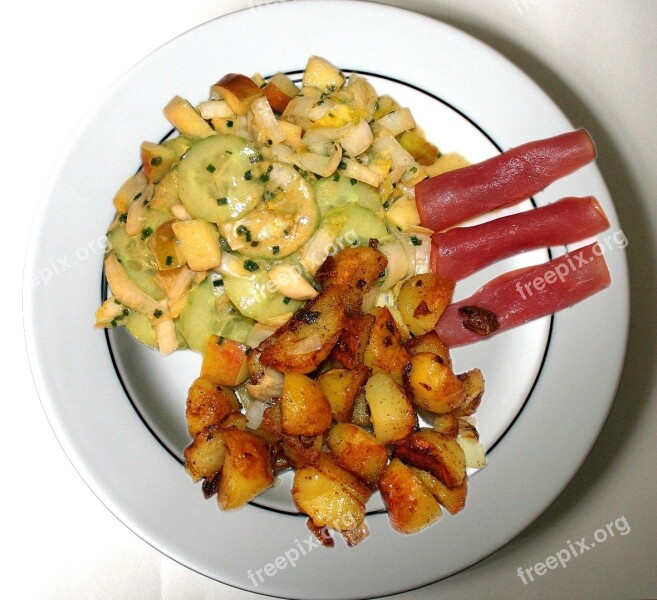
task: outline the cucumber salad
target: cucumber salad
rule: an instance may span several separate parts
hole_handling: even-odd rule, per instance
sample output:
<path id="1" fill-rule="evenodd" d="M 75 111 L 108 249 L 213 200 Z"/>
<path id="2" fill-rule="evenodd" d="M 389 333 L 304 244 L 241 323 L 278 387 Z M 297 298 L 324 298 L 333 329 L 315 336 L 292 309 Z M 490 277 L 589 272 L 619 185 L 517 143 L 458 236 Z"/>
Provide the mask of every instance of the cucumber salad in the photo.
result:
<path id="1" fill-rule="evenodd" d="M 468 164 L 460 155 L 442 153 L 424 137 L 409 109 L 378 93 L 365 78 L 355 73 L 347 75 L 323 58 L 311 56 L 298 83 L 281 72 L 270 78 L 229 73 L 211 87 L 209 99 L 196 106 L 176 95 L 163 110 L 176 131 L 160 143 L 145 142 L 140 146 L 141 168 L 120 187 L 113 201 L 117 213 L 109 228 L 105 269 L 110 295 L 96 312 L 96 326 L 106 328 L 124 326 L 133 337 L 165 355 L 184 347 L 203 353 L 210 337 L 215 335 L 254 347 L 284 324 L 303 303 L 316 297 L 319 287 L 314 277 L 326 258 L 349 246 L 374 244 L 388 258 L 387 267 L 364 300 L 364 312 L 376 306 L 388 306 L 399 327 L 406 328 L 396 308 L 396 296 L 402 282 L 410 276 L 429 272 L 431 231 L 420 226 L 413 186 L 427 177 Z"/>

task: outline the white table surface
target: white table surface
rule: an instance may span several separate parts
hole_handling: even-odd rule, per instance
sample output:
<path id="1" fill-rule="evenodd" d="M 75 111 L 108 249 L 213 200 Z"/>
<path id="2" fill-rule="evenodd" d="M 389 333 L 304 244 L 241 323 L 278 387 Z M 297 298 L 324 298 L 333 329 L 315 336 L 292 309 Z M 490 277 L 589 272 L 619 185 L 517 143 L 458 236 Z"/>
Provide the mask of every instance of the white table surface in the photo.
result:
<path id="1" fill-rule="evenodd" d="M 657 1 L 641 0 L 389 0 L 393 3 L 441 19 L 473 34 L 502 52 L 532 76 L 560 105 L 573 122 L 590 130 L 599 150 L 598 163 L 614 197 L 629 244 L 628 251 L 632 280 L 632 332 L 624 375 L 612 413 L 590 457 L 559 499 L 524 533 L 489 558 L 456 576 L 399 598 L 657 598 L 656 458 L 657 454 L 656 316 L 657 278 L 654 259 L 657 234 L 657 77 Z M 2 245 L 9 270 L 0 299 L 6 319 L 3 364 L 4 389 L 0 439 L 5 462 L 1 500 L 2 571 L 0 597 L 16 599 L 244 599 L 261 597 L 225 586 L 176 564 L 137 537 L 106 510 L 76 473 L 59 446 L 42 411 L 26 359 L 21 318 L 21 280 L 28 233 L 38 199 L 63 144 L 104 91 L 139 59 L 176 35 L 221 14 L 264 3 L 260 0 L 117 0 L 103 4 L 78 0 L 38 1 L 11 4 L 0 23 L 4 89 L 0 96 L 3 117 L 2 200 L 5 216 Z M 630 532 L 613 538 L 525 585 L 518 576 L 518 567 L 528 568 L 601 527 L 622 517 Z M 610 345 L 610 355 L 621 350 Z"/>

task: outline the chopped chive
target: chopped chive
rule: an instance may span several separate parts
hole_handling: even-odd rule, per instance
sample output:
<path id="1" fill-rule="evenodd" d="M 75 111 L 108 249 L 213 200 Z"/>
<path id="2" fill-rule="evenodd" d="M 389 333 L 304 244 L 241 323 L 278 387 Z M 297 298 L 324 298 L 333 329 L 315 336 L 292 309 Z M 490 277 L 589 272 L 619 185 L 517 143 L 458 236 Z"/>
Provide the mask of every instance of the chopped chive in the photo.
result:
<path id="1" fill-rule="evenodd" d="M 246 171 L 244 175 L 244 179 L 248 181 L 253 179 L 253 176 L 251 171 L 249 170 L 250 171 Z"/>
<path id="2" fill-rule="evenodd" d="M 224 283 L 222 279 L 217 279 L 213 280 L 213 286 L 216 287 L 221 287 L 225 284 Z"/>
<path id="3" fill-rule="evenodd" d="M 283 232 L 285 236 L 288 236 L 289 235 L 289 231 L 286 229 L 284 229 Z"/>
<path id="4" fill-rule="evenodd" d="M 330 112 L 328 114 L 329 117 L 333 118 L 335 117 L 334 113 Z"/>
<path id="5" fill-rule="evenodd" d="M 234 124 L 235 123 L 231 120 L 227 120 L 226 122 L 226 126 L 229 128 L 232 128 Z"/>
<path id="6" fill-rule="evenodd" d="M 153 314 L 153 315 L 155 318 L 159 318 L 163 315 L 163 311 L 159 309 L 156 309 Z"/>
<path id="7" fill-rule="evenodd" d="M 127 213 L 126 213 L 119 215 L 119 222 L 121 222 L 125 223 L 127 220 Z"/>
<path id="8" fill-rule="evenodd" d="M 141 239 L 143 240 L 147 239 L 151 234 L 152 236 L 153 231 L 152 227 L 149 226 L 141 231 Z"/>
<path id="9" fill-rule="evenodd" d="M 236 233 L 241 236 L 243 235 L 245 237 L 245 241 L 247 242 L 251 242 L 251 234 L 250 230 L 246 227 L 242 225 L 241 225 L 236 228 Z"/>
<path id="10" fill-rule="evenodd" d="M 358 182 L 357 181 L 355 178 L 351 178 L 350 180 L 350 184 L 353 185 L 354 185 Z"/>
<path id="11" fill-rule="evenodd" d="M 216 167 L 212 164 L 208 164 L 206 168 L 207 171 L 211 173 L 213 173 L 216 171 Z"/>
<path id="12" fill-rule="evenodd" d="M 388 209 L 390 205 L 389 201 L 387 199 L 383 204 L 384 209 Z"/>
<path id="13" fill-rule="evenodd" d="M 225 252 L 232 252 L 232 249 L 225 238 L 222 236 L 220 236 L 219 241 L 221 250 Z"/>
<path id="14" fill-rule="evenodd" d="M 223 197 L 221 198 L 217 198 L 217 204 L 221 206 L 229 204 L 228 203 L 228 199 L 227 197 Z"/>
<path id="15" fill-rule="evenodd" d="M 257 247 L 259 244 L 259 242 L 257 241 L 252 241 L 251 243 L 251 247 Z"/>
<path id="16" fill-rule="evenodd" d="M 339 173 L 335 173 L 333 176 L 333 181 L 338 182 L 340 178 L 340 174 Z"/>
<path id="17" fill-rule="evenodd" d="M 169 256 L 171 255 L 167 256 L 165 262 L 167 266 L 171 266 L 173 263 L 173 256 Z"/>
<path id="18" fill-rule="evenodd" d="M 162 157 L 158 156 L 151 158 L 150 163 L 151 166 L 158 166 L 162 164 Z"/>
<path id="19" fill-rule="evenodd" d="M 417 167 L 413 166 L 410 170 L 411 173 L 416 173 L 417 171 Z"/>
<path id="20" fill-rule="evenodd" d="M 217 340 L 217 344 L 220 345 L 221 345 L 225 342 L 225 338 L 223 336 L 219 336 Z"/>
<path id="21" fill-rule="evenodd" d="M 411 235 L 410 238 L 410 240 L 414 246 L 417 246 L 422 245 L 422 240 L 420 240 L 417 236 L 413 235 Z"/>
<path id="22" fill-rule="evenodd" d="M 128 316 L 130 314 L 130 310 L 128 308 L 124 308 L 122 312 L 123 314 L 123 316 Z"/>
<path id="23" fill-rule="evenodd" d="M 229 155 L 232 155 L 233 153 L 232 151 L 228 150 L 226 150 L 225 153 Z"/>
<path id="24" fill-rule="evenodd" d="M 330 84 L 332 85 L 329 85 L 327 89 L 328 89 L 329 92 L 333 92 L 336 91 L 337 88 L 336 87 L 334 84 Z"/>
<path id="25" fill-rule="evenodd" d="M 287 297 L 286 297 L 282 299 L 283 303 L 287 305 L 291 300 L 291 298 Z"/>
<path id="26" fill-rule="evenodd" d="M 338 166 L 338 169 L 345 170 L 347 166 L 345 162 L 343 161 L 341 161 Z"/>
<path id="27" fill-rule="evenodd" d="M 262 159 L 262 157 L 258 155 L 256 155 L 249 158 L 251 164 L 255 164 L 261 161 Z"/>
<path id="28" fill-rule="evenodd" d="M 259 268 L 258 264 L 252 260 L 248 259 L 244 261 L 244 268 L 250 272 L 254 272 L 258 270 Z"/>
<path id="29" fill-rule="evenodd" d="M 316 104 L 318 106 L 323 105 L 324 103 L 324 99 L 320 99 Z"/>
<path id="30" fill-rule="evenodd" d="M 264 173 L 259 176 L 259 181 L 263 183 L 264 183 L 268 182 L 270 178 L 268 174 L 266 173 Z"/>
<path id="31" fill-rule="evenodd" d="M 279 254 L 280 252 L 280 247 L 277 245 L 276 245 L 272 247 L 272 254 L 275 255 Z"/>
<path id="32" fill-rule="evenodd" d="M 136 200 L 142 196 L 142 192 L 137 193 L 134 197 L 133 200 Z"/>
<path id="33" fill-rule="evenodd" d="M 114 318 L 111 322 L 111 325 L 113 328 L 118 326 L 117 320 L 115 319 Z"/>

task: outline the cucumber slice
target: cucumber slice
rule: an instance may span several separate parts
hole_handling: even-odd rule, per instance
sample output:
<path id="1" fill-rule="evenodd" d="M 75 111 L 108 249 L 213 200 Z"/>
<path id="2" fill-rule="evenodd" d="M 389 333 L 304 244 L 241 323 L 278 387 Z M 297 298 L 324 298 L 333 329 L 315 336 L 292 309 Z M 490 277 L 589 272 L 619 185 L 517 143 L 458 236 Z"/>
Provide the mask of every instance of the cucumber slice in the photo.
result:
<path id="1" fill-rule="evenodd" d="M 381 242 L 389 240 L 390 235 L 384 222 L 372 211 L 357 204 L 349 204 L 332 210 L 327 213 L 322 221 L 322 227 L 326 227 L 337 233 L 336 242 L 343 246 L 357 243 L 361 245 L 367 245 L 372 238 Z"/>
<path id="2" fill-rule="evenodd" d="M 267 272 L 263 267 L 248 277 L 223 276 L 225 292 L 231 301 L 243 315 L 260 322 L 266 322 L 286 314 L 292 313 L 302 306 L 303 302 L 290 299 L 275 291 L 275 287 L 271 285 Z"/>
<path id="3" fill-rule="evenodd" d="M 237 220 L 226 223 L 221 226 L 221 232 L 231 248 L 248 257 L 268 259 L 279 259 L 290 255 L 300 248 L 312 235 L 316 229 L 319 221 L 319 212 L 313 188 L 300 174 L 289 165 L 274 162 L 262 171 L 266 180 L 265 200 L 254 210 Z"/>
<path id="4" fill-rule="evenodd" d="M 156 300 L 162 300 L 165 296 L 163 289 L 155 282 L 154 277 L 157 273 L 157 267 L 154 255 L 147 246 L 147 242 L 142 240 L 140 236 L 133 237 L 127 236 L 124 224 L 119 224 L 107 233 L 108 241 L 127 273 L 139 288 Z"/>
<path id="5" fill-rule="evenodd" d="M 240 314 L 229 302 L 223 301 L 221 297 L 217 298 L 211 278 L 206 278 L 200 285 L 192 289 L 189 295 L 188 300 L 180 316 L 180 331 L 191 349 L 203 353 L 207 344 L 208 338 L 213 334 L 225 337 L 243 344 L 254 323 Z"/>
<path id="6" fill-rule="evenodd" d="M 159 348 L 156 331 L 149 317 L 135 311 L 131 311 L 129 315 L 125 318 L 124 323 L 127 331 L 137 340 L 145 345 L 155 349 Z M 178 349 L 184 349 L 188 347 L 187 343 L 180 330 L 179 319 L 174 320 L 178 342 Z"/>
<path id="7" fill-rule="evenodd" d="M 350 204 L 356 204 L 383 216 L 383 210 L 379 195 L 374 188 L 362 182 L 339 175 L 320 179 L 314 185 L 318 207 L 321 215 L 323 216 L 333 209 Z"/>
<path id="8" fill-rule="evenodd" d="M 265 184 L 252 174 L 253 165 L 251 159 L 258 155 L 243 138 L 226 134 L 218 134 L 203 139 L 193 144 L 182 158 L 178 171 L 178 192 L 183 205 L 190 215 L 216 223 L 222 223 L 228 220 L 239 218 L 256 206 L 262 197 Z"/>

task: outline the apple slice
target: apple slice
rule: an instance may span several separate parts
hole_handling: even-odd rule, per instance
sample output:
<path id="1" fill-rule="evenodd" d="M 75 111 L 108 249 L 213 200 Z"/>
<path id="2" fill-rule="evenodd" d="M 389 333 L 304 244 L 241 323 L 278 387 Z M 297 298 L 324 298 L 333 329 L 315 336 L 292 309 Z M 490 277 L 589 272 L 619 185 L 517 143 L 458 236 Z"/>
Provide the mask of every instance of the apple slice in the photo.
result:
<path id="1" fill-rule="evenodd" d="M 201 377 L 211 380 L 214 384 L 234 387 L 244 382 L 248 376 L 247 347 L 243 344 L 211 334 L 204 353 L 201 372 Z"/>
<path id="2" fill-rule="evenodd" d="M 283 112 L 291 100 L 299 93 L 299 89 L 293 81 L 286 75 L 281 73 L 276 73 L 269 81 L 262 90 L 270 105 L 273 110 L 279 113 Z"/>
<path id="3" fill-rule="evenodd" d="M 242 74 L 228 73 L 212 86 L 212 95 L 218 94 L 221 98 L 227 102 L 229 106 L 236 115 L 246 115 L 251 104 L 254 100 L 262 95 L 262 91 L 258 85 L 250 78 Z"/>

